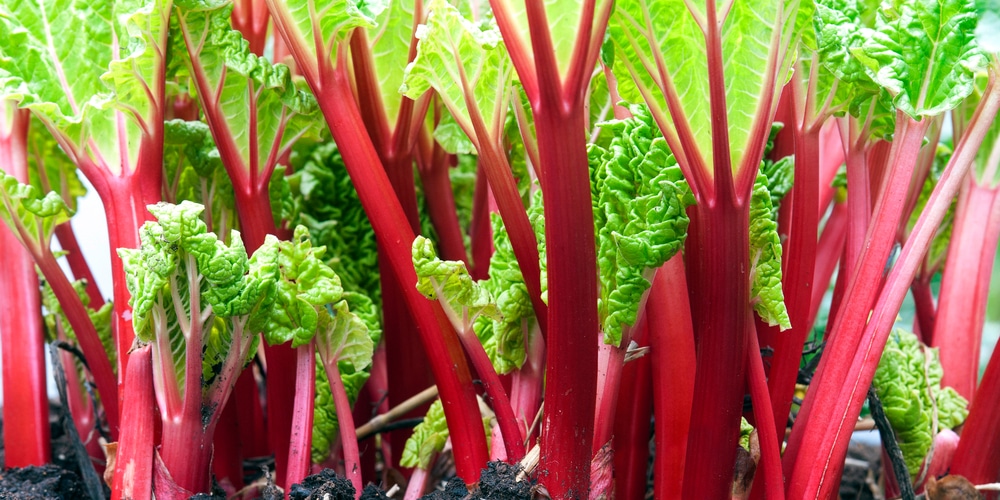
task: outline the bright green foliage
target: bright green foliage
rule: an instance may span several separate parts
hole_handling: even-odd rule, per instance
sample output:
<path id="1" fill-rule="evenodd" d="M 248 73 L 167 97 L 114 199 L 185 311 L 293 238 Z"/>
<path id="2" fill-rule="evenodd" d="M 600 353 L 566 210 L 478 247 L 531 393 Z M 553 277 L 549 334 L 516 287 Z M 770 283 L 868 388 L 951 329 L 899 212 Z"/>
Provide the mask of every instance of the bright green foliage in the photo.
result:
<path id="1" fill-rule="evenodd" d="M 442 404 L 440 400 L 436 400 L 429 408 L 422 423 L 415 427 L 412 435 L 406 442 L 402 457 L 399 464 L 404 467 L 418 467 L 427 470 L 431 464 L 431 460 L 442 450 L 448 438 L 449 434 Z"/>
<path id="2" fill-rule="evenodd" d="M 976 0 L 975 4 L 977 13 L 979 18 L 975 33 L 977 40 L 984 51 L 991 53 L 1000 53 L 1000 1 L 996 0 Z"/>
<path id="3" fill-rule="evenodd" d="M 266 186 L 271 172 L 278 160 L 298 138 L 317 131 L 319 122 L 316 103 L 312 95 L 297 88 L 287 67 L 273 63 L 250 52 L 248 43 L 239 32 L 230 28 L 231 3 L 209 0 L 178 0 L 171 27 L 171 35 L 176 41 L 174 57 L 187 59 L 186 75 L 183 69 L 176 75 L 179 79 L 190 78 L 193 87 L 203 94 L 200 98 L 209 124 L 213 130 L 223 159 L 237 185 Z"/>
<path id="4" fill-rule="evenodd" d="M 41 192 L 56 191 L 60 194 L 71 211 L 75 212 L 78 199 L 87 193 L 87 189 L 79 179 L 75 164 L 68 158 L 52 135 L 38 118 L 33 116 L 29 128 L 27 140 L 28 145 L 27 149 L 28 171 L 30 183 L 39 188 Z"/>
<path id="5" fill-rule="evenodd" d="M 913 2 L 896 2 L 883 4 L 875 14 L 874 29 L 862 28 L 859 33 L 864 40 L 860 49 L 852 48 L 851 52 L 864 66 L 870 77 L 892 95 L 895 107 L 915 119 L 938 115 L 955 107 L 974 90 L 974 73 L 985 65 L 986 60 L 976 41 L 974 33 L 977 18 L 973 0 L 922 0 Z"/>
<path id="6" fill-rule="evenodd" d="M 777 325 L 784 329 L 791 328 L 790 321 L 784 302 L 782 287 L 781 260 L 782 250 L 780 238 L 777 231 L 776 210 L 772 202 L 768 179 L 762 168 L 758 173 L 753 189 L 750 205 L 750 224 L 749 228 L 751 269 L 751 299 L 755 310 L 760 317 L 770 325 Z"/>
<path id="7" fill-rule="evenodd" d="M 886 415 L 895 433 L 911 476 L 915 477 L 931 445 L 936 432 L 946 428 L 953 428 L 962 423 L 967 415 L 967 401 L 950 387 L 941 388 L 942 371 L 937 350 L 923 345 L 915 335 L 897 328 L 889 338 L 873 380 L 873 386 L 884 407 Z"/>
<path id="8" fill-rule="evenodd" d="M 445 308 L 455 327 L 466 333 L 480 315 L 496 320 L 503 319 L 490 293 L 471 278 L 464 263 L 459 261 L 442 261 L 438 257 L 432 241 L 422 236 L 417 236 L 412 245 L 412 261 L 418 278 L 417 289 L 430 300 L 443 300 Z"/>
<path id="9" fill-rule="evenodd" d="M 512 69 L 496 24 L 476 24 L 464 18 L 457 9 L 444 0 L 432 0 L 428 6 L 429 14 L 425 25 L 418 30 L 417 56 L 407 67 L 400 90 L 405 96 L 415 99 L 430 89 L 434 89 L 453 117 L 456 123 L 479 149 L 482 142 L 490 141 L 490 137 L 479 137 L 474 128 L 470 113 L 478 113 L 491 136 L 501 133 L 506 115 Z M 447 138 L 455 135 L 445 129 L 435 134 Z M 446 141 L 458 146 L 455 140 Z M 476 109 L 470 110 L 468 105 L 473 105 Z M 471 103 L 465 100 L 471 96 Z"/>
<path id="10" fill-rule="evenodd" d="M 995 168 L 997 159 L 991 158 L 993 145 L 1000 141 L 1000 120 L 994 120 L 983 139 L 983 146 L 978 149 L 973 165 L 975 181 L 978 185 L 994 187 L 1000 185 L 1000 169 Z M 971 123 L 989 80 L 987 72 L 980 72 L 976 79 L 976 89 L 954 112 L 951 116 L 953 120 L 952 138 L 960 138 Z M 1000 5 L 997 5 L 997 14 L 1000 18 Z M 987 177 L 987 173 L 992 173 L 992 177 Z"/>
<path id="11" fill-rule="evenodd" d="M 275 2 L 271 13 L 288 31 L 287 35 L 291 40 L 291 44 L 299 46 L 309 54 L 311 61 L 336 63 L 336 46 L 340 43 L 346 41 L 354 28 L 375 28 L 377 18 L 388 5 L 388 0 L 290 0 L 281 2 Z M 310 63 L 309 67 L 299 68 L 310 74 L 318 69 Z"/>
<path id="12" fill-rule="evenodd" d="M 525 337 L 532 330 L 531 325 L 535 322 L 534 310 L 510 241 L 499 214 L 492 213 L 491 218 L 493 233 L 494 253 L 490 261 L 489 278 L 482 282 L 482 286 L 494 297 L 501 316 L 500 321 L 482 315 L 473 327 L 497 373 L 507 373 L 521 366 L 526 358 Z M 546 301 L 547 283 L 544 230 L 544 220 L 541 190 L 532 195 L 532 204 L 527 210 L 528 217 L 536 236 L 540 258 L 542 299 Z"/>
<path id="13" fill-rule="evenodd" d="M 367 29 L 374 70 L 386 115 L 391 128 L 395 124 L 402 98 L 398 93 L 405 74 L 398 69 L 405 67 L 409 61 L 409 50 L 412 35 L 415 5 L 412 1 L 395 0 L 385 2 L 389 5 L 378 15 L 375 26 Z"/>
<path id="14" fill-rule="evenodd" d="M 603 137 L 611 136 L 605 145 L 591 144 L 588 151 L 591 172 L 600 285 L 598 308 L 605 342 L 616 346 L 621 343 L 624 328 L 635 323 L 642 297 L 651 285 L 651 272 L 658 268 L 682 248 L 689 221 L 684 209 L 695 202 L 681 172 L 651 117 L 644 108 L 635 105 L 633 118 L 601 123 Z"/>
<path id="15" fill-rule="evenodd" d="M 238 222 L 236 218 L 234 193 L 231 181 L 223 166 L 207 125 L 199 121 L 169 120 L 164 124 L 164 177 L 166 200 L 175 203 L 186 200 L 206 205 L 205 220 L 209 231 L 225 236 Z"/>
<path id="16" fill-rule="evenodd" d="M 0 217 L 22 244 L 33 254 L 37 254 L 48 249 L 56 226 L 69 220 L 72 212 L 63 199 L 55 192 L 49 192 L 43 196 L 35 186 L 19 183 L 16 177 L 0 172 Z"/>
<path id="17" fill-rule="evenodd" d="M 271 346 L 291 341 L 294 348 L 308 343 L 323 328 L 329 327 L 330 314 L 325 307 L 341 300 L 343 293 L 339 278 L 330 267 L 323 262 L 324 247 L 313 247 L 306 228 L 298 225 L 291 241 L 279 242 L 278 263 L 281 270 L 281 277 L 276 286 L 276 307 L 270 309 L 267 318 L 267 327 L 264 338 Z"/>
<path id="18" fill-rule="evenodd" d="M 73 162 L 102 160 L 99 165 L 116 174 L 128 173 L 136 167 L 140 144 L 152 135 L 157 126 L 155 105 L 157 64 L 161 59 L 165 17 L 170 2 L 155 1 L 93 2 L 82 0 L 44 0 L 40 1 L 8 2 L 0 5 L 0 38 L 5 41 L 0 47 L 0 98 L 10 98 L 30 109 L 61 137 Z M 119 110 L 124 119 L 120 124 L 116 118 Z"/>
<path id="19" fill-rule="evenodd" d="M 163 203 L 146 207 L 158 220 L 145 223 L 140 231 L 141 245 L 139 249 L 118 249 L 124 265 L 133 311 L 133 323 L 138 340 L 155 343 L 165 336 L 173 352 L 176 380 L 164 382 L 183 388 L 185 346 L 192 341 L 203 344 L 203 381 L 210 383 L 217 371 L 230 356 L 240 356 L 244 363 L 254 355 L 255 333 L 262 332 L 273 307 L 275 282 L 279 279 L 276 240 L 270 236 L 252 257 L 248 257 L 239 234 L 234 231 L 228 246 L 211 233 L 201 218 L 204 206 L 186 201 L 178 205 Z"/>
<path id="20" fill-rule="evenodd" d="M 543 0 L 545 8 L 545 14 L 548 21 L 548 31 L 555 57 L 555 61 L 561 75 L 565 77 L 570 65 L 573 61 L 574 55 L 573 51 L 579 35 L 582 12 L 588 2 L 580 0 Z M 518 37 L 526 46 L 526 53 L 532 54 L 531 45 L 532 41 L 529 31 L 527 14 L 525 8 L 526 2 L 533 2 L 539 0 L 505 0 L 504 4 L 509 11 L 516 28 Z M 603 2 L 597 2 L 598 6 Z M 599 29 L 595 25 L 593 29 Z"/>
<path id="21" fill-rule="evenodd" d="M 745 417 L 741 417 L 740 428 L 740 434 L 739 443 L 745 450 L 750 451 L 750 437 L 751 433 L 755 430 L 754 426 L 747 421 Z"/>
<path id="22" fill-rule="evenodd" d="M 698 150 L 685 152 L 689 156 L 699 154 L 708 168 L 706 174 L 712 175 L 713 158 L 709 76 L 705 36 L 699 23 L 706 23 L 705 4 L 700 2 L 680 2 L 672 0 L 624 0 L 616 2 L 609 31 L 615 46 L 615 72 L 620 84 L 621 97 L 631 103 L 646 102 L 656 116 L 667 117 L 666 94 L 677 95 L 683 116 L 672 117 L 674 121 L 684 119 L 689 125 Z M 725 84 L 731 167 L 736 171 L 752 140 L 751 131 L 759 120 L 768 120 L 771 114 L 759 112 L 759 106 L 769 107 L 776 101 L 794 59 L 795 51 L 783 48 L 793 46 L 802 23 L 796 23 L 800 0 L 768 0 L 726 3 L 729 7 L 724 17 L 720 14 L 723 69 Z M 661 57 L 673 88 L 664 87 L 656 63 Z M 669 133 L 673 134 L 674 126 L 668 123 Z M 759 159 L 749 159 L 755 164 Z"/>
<path id="23" fill-rule="evenodd" d="M 381 302 L 377 246 L 374 233 L 349 178 L 340 153 L 332 142 L 320 142 L 304 141 L 294 149 L 290 162 L 294 173 L 288 179 L 296 206 L 295 213 L 289 220 L 308 228 L 313 242 L 326 247 L 325 261 L 341 279 L 341 284 L 344 290 L 359 292 L 371 298 L 379 306 Z"/>

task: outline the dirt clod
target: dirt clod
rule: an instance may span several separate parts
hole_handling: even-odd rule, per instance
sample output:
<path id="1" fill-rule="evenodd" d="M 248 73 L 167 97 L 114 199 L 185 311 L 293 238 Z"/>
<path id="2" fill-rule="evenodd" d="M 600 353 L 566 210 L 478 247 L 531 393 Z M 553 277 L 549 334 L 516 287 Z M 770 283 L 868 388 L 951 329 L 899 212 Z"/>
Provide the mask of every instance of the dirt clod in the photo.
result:
<path id="1" fill-rule="evenodd" d="M 37 500 L 59 500 L 71 498 L 86 498 L 86 493 L 80 477 L 76 473 L 54 465 L 46 465 L 41 467 L 31 466 L 22 468 L 10 469 L 0 472 L 0 499 Z"/>
<path id="2" fill-rule="evenodd" d="M 355 491 L 353 486 L 346 478 L 339 476 L 331 469 L 325 469 L 319 473 L 307 477 L 300 483 L 292 485 L 289 493 L 290 500 L 354 500 Z"/>
<path id="3" fill-rule="evenodd" d="M 501 461 L 488 462 L 487 468 L 482 472 L 478 486 L 473 491 L 471 497 L 475 499 L 516 500 L 532 500 L 532 484 L 524 481 L 517 481 L 517 476 L 521 470 L 519 466 L 505 463 Z"/>
<path id="4" fill-rule="evenodd" d="M 443 491 L 439 490 L 423 496 L 422 495 L 421 500 L 461 500 L 466 499 L 469 495 L 468 487 L 458 478 L 453 478 L 447 482 Z"/>

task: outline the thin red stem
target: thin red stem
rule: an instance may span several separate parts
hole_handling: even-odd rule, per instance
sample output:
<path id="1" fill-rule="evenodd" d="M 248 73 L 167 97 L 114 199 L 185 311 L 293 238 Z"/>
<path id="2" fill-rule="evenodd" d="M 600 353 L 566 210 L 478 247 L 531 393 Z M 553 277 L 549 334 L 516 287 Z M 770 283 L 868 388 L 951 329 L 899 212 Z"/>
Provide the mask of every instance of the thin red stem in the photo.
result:
<path id="1" fill-rule="evenodd" d="M 311 441 L 314 411 L 315 389 L 315 344 L 311 342 L 296 349 L 296 375 L 294 397 L 294 405 L 290 441 L 288 448 L 287 470 L 285 477 L 286 490 L 285 498 L 287 499 L 291 485 L 299 483 L 309 474 L 311 462 Z"/>
<path id="2" fill-rule="evenodd" d="M 124 390 L 130 403 L 123 408 L 123 419 L 130 423 L 122 432 L 118 443 L 112 487 L 112 500 L 130 499 L 139 500 L 149 500 L 152 495 L 153 454 L 155 449 L 154 436 L 154 411 L 155 405 L 151 353 L 151 346 L 145 346 L 136 350 L 128 367 L 127 381 Z"/>
<path id="3" fill-rule="evenodd" d="M 330 360 L 324 358 L 323 362 L 333 397 L 337 415 L 337 422 L 343 450 L 345 472 L 355 489 L 355 499 L 359 499 L 363 489 L 362 476 L 356 430 L 351 407 L 339 370 L 336 359 Z"/>

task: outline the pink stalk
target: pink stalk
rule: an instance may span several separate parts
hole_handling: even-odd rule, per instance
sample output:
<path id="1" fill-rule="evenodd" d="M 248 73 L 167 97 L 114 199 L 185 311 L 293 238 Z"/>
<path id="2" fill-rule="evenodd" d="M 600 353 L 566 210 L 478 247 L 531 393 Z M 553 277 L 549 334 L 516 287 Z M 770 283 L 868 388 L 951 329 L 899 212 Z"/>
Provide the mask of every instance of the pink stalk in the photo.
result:
<path id="1" fill-rule="evenodd" d="M 511 394 L 511 405 L 520 425 L 529 432 L 525 439 L 530 444 L 532 437 L 537 434 L 531 431 L 531 427 L 541 406 L 544 374 L 545 344 L 539 328 L 532 328 L 530 332 L 526 332 L 526 359 L 521 368 L 512 373 Z"/>
<path id="2" fill-rule="evenodd" d="M 755 334 L 749 334 L 748 338 L 750 344 L 747 350 L 748 362 L 748 383 L 751 397 L 754 407 L 754 414 L 761 455 L 760 462 L 752 491 L 762 491 L 765 498 L 769 500 L 781 500 L 785 499 L 780 452 L 780 443 L 776 429 L 780 432 L 783 438 L 784 426 L 776 427 L 769 409 L 772 406 L 762 359 L 760 355 L 760 347 Z"/>
<path id="3" fill-rule="evenodd" d="M 249 43 L 250 52 L 258 56 L 263 56 L 264 49 L 267 41 L 268 23 L 269 17 L 267 7 L 263 0 L 238 0 L 234 2 L 231 17 L 233 28 L 241 32 L 243 36 Z"/>
<path id="4" fill-rule="evenodd" d="M 342 445 L 346 475 L 354 487 L 356 500 L 360 498 L 363 486 L 356 430 L 351 407 L 339 370 L 337 359 L 322 359 L 332 393 L 336 410 L 338 427 Z"/>
<path id="5" fill-rule="evenodd" d="M 975 484 L 982 484 L 1000 481 L 1000 453 L 995 452 L 1000 448 L 1000 426 L 996 417 L 1000 412 L 1000 350 L 996 350 L 991 357 L 963 428 L 962 435 L 951 466 L 951 473 L 964 476 Z"/>
<path id="6" fill-rule="evenodd" d="M 833 275 L 843 251 L 848 228 L 847 203 L 840 201 L 834 204 L 831 214 L 827 220 L 822 234 L 817 245 L 816 268 L 813 280 L 812 295 L 809 317 L 809 323 L 814 324 L 824 295 L 828 289 Z"/>
<path id="7" fill-rule="evenodd" d="M 404 494 L 404 500 L 416 500 L 422 497 L 426 490 L 426 486 L 430 473 L 425 469 L 415 468 L 409 480 L 407 488 Z"/>
<path id="8" fill-rule="evenodd" d="M 85 289 L 90 301 L 88 305 L 93 310 L 98 310 L 104 305 L 105 301 L 99 290 L 96 280 L 82 252 L 71 224 L 67 222 L 59 225 L 55 229 L 55 235 L 59 242 L 61 249 L 68 252 L 66 257 L 75 280 L 85 280 L 86 285 Z"/>
<path id="9" fill-rule="evenodd" d="M 916 314 L 915 322 L 916 324 L 915 332 L 924 344 L 932 345 L 932 338 L 935 327 L 936 317 L 936 306 L 930 281 L 934 272 L 931 272 L 921 272 L 916 278 L 911 286 L 911 292 L 914 302 Z"/>
<path id="10" fill-rule="evenodd" d="M 973 401 L 978 377 L 979 353 L 989 291 L 989 283 L 1000 233 L 1000 187 L 990 187 L 991 178 L 980 184 L 971 173 L 966 180 L 960 194 L 946 263 L 941 284 L 940 303 L 930 345 L 940 348 L 940 358 L 944 372 L 942 385 L 952 387 L 969 401 Z M 990 160 L 1000 164 L 1000 140 L 993 148 Z"/>
<path id="11" fill-rule="evenodd" d="M 123 407 L 123 419 L 129 423 L 121 434 L 114 463 L 114 477 L 112 487 L 112 500 L 128 499 L 133 500 L 149 500 L 152 495 L 152 481 L 155 425 L 154 412 L 155 407 L 151 347 L 147 346 L 137 349 L 133 354 L 133 361 L 129 364 L 124 391 L 128 396 L 130 404 Z"/>
<path id="12" fill-rule="evenodd" d="M 646 482 L 649 453 L 650 423 L 653 407 L 652 376 L 652 357 L 647 355 L 631 361 L 625 364 L 621 378 L 621 392 L 618 402 L 618 410 L 615 414 L 613 451 L 614 457 L 615 497 L 624 499 L 644 497 L 647 486 Z M 646 337 L 643 330 L 648 330 L 648 320 L 640 326 L 639 336 Z M 640 345 L 649 342 L 644 338 L 639 340 Z"/>
<path id="13" fill-rule="evenodd" d="M 837 312 L 822 361 L 813 380 L 813 389 L 809 392 L 798 419 L 808 425 L 795 425 L 783 462 L 789 474 L 793 466 L 802 473 L 816 463 L 810 456 L 820 450 L 810 441 L 802 442 L 805 431 L 809 428 L 811 440 L 821 437 L 810 433 L 828 424 L 813 424 L 811 410 L 815 403 L 820 408 L 838 408 L 830 393 L 838 389 L 829 382 L 825 385 L 821 383 L 827 376 L 831 380 L 839 381 L 844 379 L 848 366 L 844 362 L 854 357 L 865 324 L 879 289 L 876 284 L 880 282 L 900 218 L 909 178 L 928 122 L 916 122 L 899 111 L 888 181 L 884 183 L 886 189 L 879 200 L 874 219 L 868 230 L 867 244 L 855 272 L 848 282 L 844 302 L 849 306 Z M 826 422 L 831 415 L 822 409 L 816 416 L 819 422 Z M 786 496 L 796 497 L 796 483 L 790 481 Z M 798 457 L 802 451 L 807 458 Z"/>
<path id="14" fill-rule="evenodd" d="M 819 409 L 810 414 L 802 427 L 794 426 L 789 448 L 798 452 L 789 458 L 796 460 L 788 484 L 787 495 L 796 498 L 827 498 L 835 494 L 850 436 L 900 306 L 936 231 L 975 157 L 976 153 L 1000 106 L 1000 91 L 994 83 L 991 73 L 991 81 L 977 109 L 971 126 L 961 140 L 908 239 L 869 318 L 867 309 L 862 312 L 865 317 L 855 324 L 853 316 L 862 314 L 854 302 L 845 312 L 844 324 L 855 327 L 835 335 L 821 363 L 821 370 L 807 396 L 803 412 L 812 405 Z M 849 352 L 841 353 L 839 348 L 850 336 L 859 340 Z M 902 150 L 904 156 L 914 155 L 920 142 L 915 142 Z M 881 226 L 884 215 L 877 209 L 873 229 Z M 869 255 L 867 251 L 858 266 L 862 271 L 867 269 Z M 891 176 L 884 185 L 891 187 L 906 186 L 906 182 L 894 182 Z M 902 144 L 910 141 L 909 133 L 895 136 Z M 902 201 L 894 196 L 884 196 L 879 205 L 887 199 L 898 204 Z M 898 162 L 894 162 L 889 175 L 895 174 L 900 167 Z M 858 277 L 856 283 L 872 282 Z M 824 365 L 833 369 L 822 371 Z M 854 334 L 854 328 L 860 331 L 860 335 Z"/>
<path id="15" fill-rule="evenodd" d="M 687 282 L 682 255 L 678 253 L 667 262 L 658 272 L 651 288 L 647 306 L 648 333 L 650 338 L 655 424 L 656 455 L 654 465 L 654 488 L 658 498 L 682 498 L 691 416 L 691 403 L 694 397 L 695 345 Z"/>
<path id="16" fill-rule="evenodd" d="M 290 442 L 288 446 L 287 472 L 285 477 L 286 491 L 286 500 L 291 485 L 299 483 L 310 473 L 311 457 L 311 435 L 313 423 L 315 392 L 315 344 L 311 342 L 296 349 L 296 376 L 294 396 L 294 411 L 292 421 Z"/>
<path id="17" fill-rule="evenodd" d="M 22 246 L 7 224 L 0 224 L 0 285 L 4 298 L 0 303 L 0 338 L 3 372 L 3 437 L 6 467 L 22 467 L 30 465 L 43 465 L 51 460 L 45 375 L 44 341 L 38 280 L 29 251 Z M 29 111 L 13 109 L 13 102 L 0 101 L 0 169 L 24 182 L 28 182 L 28 169 L 26 153 L 28 128 L 30 117 Z"/>

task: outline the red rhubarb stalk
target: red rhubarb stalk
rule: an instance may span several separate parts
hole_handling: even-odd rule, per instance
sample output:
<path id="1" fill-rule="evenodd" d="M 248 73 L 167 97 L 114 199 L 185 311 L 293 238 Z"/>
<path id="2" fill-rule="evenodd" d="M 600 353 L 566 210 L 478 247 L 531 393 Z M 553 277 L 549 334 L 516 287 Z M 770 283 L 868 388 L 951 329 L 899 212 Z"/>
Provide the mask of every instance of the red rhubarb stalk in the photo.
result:
<path id="1" fill-rule="evenodd" d="M 656 453 L 654 464 L 654 489 L 661 498 L 681 498 L 691 418 L 691 403 L 694 397 L 695 343 L 687 283 L 682 255 L 678 253 L 668 261 L 658 272 L 650 290 L 647 308 L 648 333 L 650 338 L 655 424 Z"/>
<path id="2" fill-rule="evenodd" d="M 992 178 L 981 184 L 970 172 L 959 196 L 946 263 L 941 284 L 940 301 L 930 345 L 940 348 L 940 356 L 943 372 L 942 385 L 952 387 L 969 401 L 973 401 L 978 377 L 979 353 L 989 291 L 989 283 L 1000 234 L 1000 187 L 990 187 Z M 1000 140 L 992 148 L 990 160 L 995 165 L 1000 162 Z"/>
<path id="3" fill-rule="evenodd" d="M 786 491 L 787 496 L 798 498 L 827 498 L 835 494 L 853 425 L 858 416 L 898 310 L 928 247 L 953 198 L 957 193 L 1000 106 L 1000 90 L 991 82 L 972 120 L 972 124 L 961 140 L 911 233 L 869 317 L 867 308 L 859 313 L 860 306 L 852 301 L 845 302 L 851 306 L 845 310 L 843 324 L 853 327 L 835 334 L 821 362 L 819 375 L 829 382 L 814 379 L 803 409 L 819 408 L 808 415 L 804 426 L 794 426 L 788 449 L 799 452 L 791 456 L 786 451 L 786 460 L 796 460 Z M 905 132 L 895 136 L 900 143 L 914 142 L 902 150 L 904 156 L 914 156 L 920 141 Z M 858 267 L 862 272 L 868 268 L 871 249 L 877 245 L 877 239 L 871 238 L 872 244 L 863 255 Z M 891 186 L 907 188 L 907 182 L 893 182 L 891 177 L 883 185 L 890 187 L 887 194 L 898 191 Z M 883 196 L 878 205 L 903 203 L 901 197 Z M 876 228 L 884 223 L 885 214 L 877 208 L 872 228 Z M 849 352 L 838 352 L 850 337 L 858 339 Z M 902 167 L 896 159 L 889 171 L 893 174 Z M 873 283 L 871 279 L 862 279 L 860 272 L 854 283 Z M 880 258 L 877 266 L 884 269 L 884 258 Z M 824 363 L 830 367 L 829 371 L 822 371 Z"/>
<path id="4" fill-rule="evenodd" d="M 355 488 L 355 499 L 360 498 L 363 489 L 362 474 L 360 462 L 356 430 L 351 407 L 339 370 L 336 359 L 330 360 L 324 359 L 324 367 L 331 388 L 337 415 L 337 423 L 343 449 L 345 474 Z"/>
<path id="5" fill-rule="evenodd" d="M 288 447 L 287 471 L 285 479 L 286 489 L 285 497 L 287 500 L 291 485 L 299 483 L 308 475 L 311 467 L 311 443 L 314 411 L 315 389 L 315 345 L 313 341 L 296 349 L 296 376 L 294 396 L 294 411 L 292 420 L 290 441 Z M 335 383 L 331 377 L 331 384 Z M 336 380 L 340 380 L 339 375 Z"/>
<path id="6" fill-rule="evenodd" d="M 114 477 L 112 485 L 112 500 L 146 500 L 151 498 L 154 444 L 154 411 L 155 407 L 151 347 L 145 346 L 133 352 L 133 361 L 129 363 L 124 391 L 128 396 L 129 404 L 124 407 L 122 418 L 130 424 L 123 430 L 118 444 L 114 464 Z"/>
<path id="7" fill-rule="evenodd" d="M 6 224 L 0 224 L 0 285 L 4 298 L 0 303 L 0 350 L 2 354 L 3 378 L 3 437 L 6 467 L 24 467 L 30 465 L 43 465 L 51 460 L 44 354 L 44 341 L 38 280 L 31 256 Z M 11 102 L 0 100 L 0 169 L 18 178 L 19 182 L 27 182 L 28 168 L 26 155 L 27 137 L 30 114 L 25 110 L 16 110 Z"/>
<path id="8" fill-rule="evenodd" d="M 652 358 L 646 354 L 625 364 L 621 378 L 621 392 L 618 399 L 618 407 L 615 415 L 613 448 L 614 456 L 615 496 L 619 498 L 644 498 L 647 486 L 646 480 L 649 456 L 649 444 L 653 406 L 652 377 Z M 648 342 L 644 330 L 648 330 L 648 319 L 637 327 L 642 338 L 636 338 L 640 345 Z"/>

